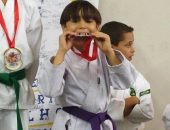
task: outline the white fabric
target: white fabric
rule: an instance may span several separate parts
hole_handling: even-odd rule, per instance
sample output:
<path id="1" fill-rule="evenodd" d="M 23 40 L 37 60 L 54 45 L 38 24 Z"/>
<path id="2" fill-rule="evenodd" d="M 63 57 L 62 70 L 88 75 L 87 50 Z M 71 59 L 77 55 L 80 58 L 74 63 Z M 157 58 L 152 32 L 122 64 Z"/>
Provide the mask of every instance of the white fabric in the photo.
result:
<path id="1" fill-rule="evenodd" d="M 46 62 L 42 63 L 39 69 L 37 79 L 38 77 L 39 84 L 38 88 L 42 94 L 48 97 L 52 97 L 56 98 L 56 103 L 62 106 L 77 106 L 94 113 L 104 112 L 108 109 L 108 105 L 110 101 L 110 88 L 109 86 L 113 85 L 117 89 L 124 89 L 126 88 L 125 84 L 133 84 L 135 75 L 131 75 L 131 71 L 133 71 L 133 68 L 129 68 L 131 64 L 118 52 L 115 54 L 121 59 L 122 63 L 116 66 L 109 66 L 106 60 L 105 55 L 101 52 L 99 52 L 98 59 L 90 62 L 78 56 L 71 50 L 66 53 L 64 62 L 59 65 L 55 66 L 51 64 L 50 60 L 46 60 Z M 91 130 L 90 124 L 71 115 L 61 110 L 57 114 L 54 122 L 52 130 L 65 130 L 65 124 L 69 124 L 69 130 Z M 120 104 L 120 106 L 115 108 L 114 117 L 119 119 L 123 117 L 124 99 L 120 100 L 117 100 L 116 104 Z M 101 126 L 101 130 L 108 130 L 112 129 L 111 123 L 107 119 Z M 114 78 L 117 79 L 119 80 L 114 80 Z M 50 57 L 52 57 L 49 53 Z"/>
<path id="2" fill-rule="evenodd" d="M 126 119 L 117 122 L 117 124 L 118 130 L 139 130 L 144 129 L 144 123 L 142 123 L 150 120 L 153 119 L 154 115 L 154 110 L 151 95 L 151 93 L 141 96 L 139 96 L 140 92 L 146 91 L 146 90 L 150 89 L 150 85 L 149 84 L 143 76 L 136 70 L 137 76 L 136 80 L 134 82 L 130 87 L 133 87 L 135 90 L 137 95 L 136 95 L 140 100 L 140 104 L 136 105 L 130 114 Z M 125 89 L 127 90 L 113 90 L 112 92 L 112 96 L 115 98 L 122 99 L 126 99 L 124 98 L 130 97 L 130 89 Z M 109 107 L 110 112 L 109 110 L 109 114 L 110 113 L 112 112 L 111 108 L 112 108 L 111 104 Z M 134 69 L 135 71 L 135 69 L 133 65 L 131 65 Z"/>
<path id="3" fill-rule="evenodd" d="M 163 123 L 164 121 L 165 130 L 170 130 L 170 104 L 167 104 L 163 112 L 162 117 Z"/>
<path id="4" fill-rule="evenodd" d="M 16 111 L 14 110 L 0 110 L 0 130 L 17 130 L 17 120 Z M 20 110 L 20 115 L 21 117 L 23 130 L 28 130 L 28 118 L 29 120 L 28 111 L 26 110 Z"/>
<path id="5" fill-rule="evenodd" d="M 16 36 L 15 47 L 19 49 L 21 51 L 23 64 L 21 69 L 25 68 L 26 70 L 26 75 L 27 79 L 26 78 L 18 82 L 21 84 L 20 91 L 19 105 L 21 109 L 26 109 L 34 105 L 34 95 L 30 84 L 31 84 L 35 76 L 38 65 L 38 61 L 39 49 L 41 41 L 42 30 L 42 26 L 39 13 L 37 8 L 33 0 L 18 0 L 19 10 L 19 17 L 20 17 Z M 16 107 L 16 96 L 13 88 L 11 88 L 5 85 L 0 83 L 0 108 L 3 109 L 15 109 Z M 8 31 L 9 35 L 11 39 L 13 38 L 14 30 L 14 0 L 7 0 L 5 7 L 1 0 L 0 1 L 0 7 L 2 11 Z M 0 73 L 10 73 L 10 71 L 5 68 L 4 65 L 4 57 L 3 55 L 5 50 L 9 48 L 7 40 L 3 30 L 1 26 L 0 27 Z M 29 79 L 29 83 L 28 80 L 26 80 Z"/>

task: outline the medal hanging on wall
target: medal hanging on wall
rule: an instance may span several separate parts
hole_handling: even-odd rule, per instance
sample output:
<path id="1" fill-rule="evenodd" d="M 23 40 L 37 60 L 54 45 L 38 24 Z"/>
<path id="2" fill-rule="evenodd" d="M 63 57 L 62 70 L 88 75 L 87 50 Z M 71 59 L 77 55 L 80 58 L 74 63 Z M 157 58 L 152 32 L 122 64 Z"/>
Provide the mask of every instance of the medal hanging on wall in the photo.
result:
<path id="1" fill-rule="evenodd" d="M 20 50 L 16 48 L 15 47 L 15 41 L 16 33 L 18 25 L 19 19 L 19 12 L 17 0 L 15 0 L 14 7 L 14 35 L 12 41 L 9 37 L 9 36 L 5 22 L 4 18 L 3 17 L 1 9 L 0 12 L 0 23 L 5 33 L 9 47 L 4 53 L 4 64 L 7 69 L 11 71 L 13 71 L 17 70 L 21 67 L 23 63 L 22 62 L 22 55 Z"/>

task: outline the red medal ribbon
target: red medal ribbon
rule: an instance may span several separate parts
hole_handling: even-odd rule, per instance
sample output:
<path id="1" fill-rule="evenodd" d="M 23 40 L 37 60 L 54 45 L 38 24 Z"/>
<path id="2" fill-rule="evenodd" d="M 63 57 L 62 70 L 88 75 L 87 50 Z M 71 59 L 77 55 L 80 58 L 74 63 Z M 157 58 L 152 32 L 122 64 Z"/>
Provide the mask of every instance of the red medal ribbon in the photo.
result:
<path id="1" fill-rule="evenodd" d="M 9 36 L 5 22 L 3 16 L 1 9 L 0 12 L 0 23 L 5 33 L 8 43 L 10 48 L 15 48 L 15 40 L 17 28 L 18 27 L 19 15 L 18 3 L 17 0 L 15 0 L 14 7 L 14 35 L 12 41 L 9 37 Z"/>
<path id="2" fill-rule="evenodd" d="M 83 52 L 79 53 L 74 51 L 74 49 L 72 49 L 73 52 L 78 55 L 82 57 L 83 58 L 87 59 L 88 61 L 92 61 L 96 59 L 97 57 L 97 49 L 98 49 L 96 44 L 94 41 L 93 45 L 94 43 L 92 56 L 89 56 L 89 50 L 91 45 L 91 41 L 93 40 L 91 37 L 87 39 L 85 43 L 85 48 Z"/>

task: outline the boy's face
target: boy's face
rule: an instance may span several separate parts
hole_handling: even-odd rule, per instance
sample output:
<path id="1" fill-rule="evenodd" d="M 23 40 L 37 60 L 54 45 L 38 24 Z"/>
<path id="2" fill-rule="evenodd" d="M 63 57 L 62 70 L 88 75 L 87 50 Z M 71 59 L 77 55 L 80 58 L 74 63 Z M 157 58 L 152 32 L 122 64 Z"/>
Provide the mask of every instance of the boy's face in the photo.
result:
<path id="1" fill-rule="evenodd" d="M 134 42 L 133 44 L 134 40 L 134 37 L 133 32 L 127 32 L 129 33 L 125 33 L 123 34 L 124 38 L 124 39 L 118 43 L 118 46 L 112 46 L 113 48 L 118 50 L 121 51 L 128 60 L 131 61 L 133 56 L 134 56 L 135 49 L 134 48 Z"/>
<path id="2" fill-rule="evenodd" d="M 62 27 L 63 31 L 68 31 L 73 32 L 78 35 L 80 33 L 86 33 L 90 34 L 95 32 L 98 31 L 99 31 L 98 25 L 97 25 L 96 21 L 92 19 L 88 21 L 85 21 L 81 16 L 79 21 L 77 21 L 69 20 L 64 27 L 63 25 Z M 80 51 L 83 51 L 85 46 L 85 44 L 84 44 L 86 40 L 84 38 L 84 40 L 80 38 L 81 39 L 75 39 L 73 42 L 75 43 L 72 45 L 78 49 L 78 47 Z"/>

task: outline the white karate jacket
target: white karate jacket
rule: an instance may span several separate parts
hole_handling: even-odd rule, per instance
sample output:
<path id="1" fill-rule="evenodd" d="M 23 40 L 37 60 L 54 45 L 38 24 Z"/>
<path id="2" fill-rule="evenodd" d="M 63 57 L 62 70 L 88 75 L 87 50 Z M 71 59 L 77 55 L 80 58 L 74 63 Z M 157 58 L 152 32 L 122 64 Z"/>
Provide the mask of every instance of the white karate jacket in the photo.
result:
<path id="1" fill-rule="evenodd" d="M 136 95 L 139 99 L 140 100 L 140 104 L 137 104 L 133 109 L 131 113 L 125 119 L 121 120 L 117 120 L 117 124 L 118 130 L 143 130 L 144 128 L 144 122 L 146 122 L 152 120 L 154 116 L 154 110 L 153 105 L 150 88 L 150 84 L 148 82 L 135 68 L 131 63 L 132 69 L 133 67 L 137 75 L 135 76 L 137 76 L 134 82 L 130 87 L 134 88 Z M 120 100 L 125 98 L 130 97 L 130 89 L 122 90 L 116 90 L 112 89 L 112 96 L 114 100 L 115 98 Z M 112 116 L 113 111 L 112 108 L 113 110 L 112 103 L 109 107 L 109 112 Z"/>
<path id="2" fill-rule="evenodd" d="M 95 113 L 103 112 L 107 111 L 108 107 L 110 103 L 111 92 L 110 88 L 111 84 L 115 89 L 126 89 L 134 83 L 136 79 L 136 73 L 134 69 L 130 64 L 132 64 L 128 60 L 124 58 L 120 52 L 116 52 L 117 55 L 122 62 L 121 64 L 114 66 L 110 66 L 107 62 L 104 54 L 99 50 L 98 58 L 95 60 L 90 62 L 85 59 L 78 56 L 71 50 L 66 53 L 64 61 L 61 64 L 57 65 L 52 64 L 49 59 L 43 62 L 40 67 L 37 76 L 39 84 L 38 88 L 42 94 L 48 97 L 52 97 L 56 98 L 56 103 L 64 107 L 67 106 L 77 106 L 88 111 Z M 57 113 L 53 126 L 52 130 L 66 130 L 65 126 L 67 125 L 69 130 L 91 130 L 90 124 L 71 115 L 61 110 L 60 109 Z M 113 101 L 113 106 L 116 106 L 115 111 L 113 117 L 120 119 L 124 118 L 123 117 L 124 103 L 124 99 Z M 108 130 L 112 129 L 111 121 L 106 120 L 101 126 L 101 130 Z M 117 108 L 117 103 L 119 105 Z M 49 58 L 53 56 L 51 55 Z"/>
<path id="3" fill-rule="evenodd" d="M 21 85 L 20 89 L 20 93 L 19 102 L 20 109 L 27 109 L 33 106 L 35 101 L 34 94 L 31 85 L 33 81 L 38 67 L 39 51 L 40 46 L 41 42 L 42 32 L 42 25 L 38 9 L 34 1 L 32 0 L 18 0 L 19 12 L 19 22 L 17 31 L 16 36 L 15 47 L 17 48 L 21 51 L 23 64 L 21 68 L 19 69 L 26 69 L 26 78 L 22 80 L 19 81 L 20 85 Z M 13 88 L 4 85 L 4 84 L 0 83 L 0 109 L 16 109 L 16 96 Z M 1 0 L 0 1 L 0 8 L 4 17 L 8 32 L 11 39 L 13 38 L 14 30 L 14 0 L 8 0 L 5 6 L 4 5 Z M 4 65 L 4 54 L 5 50 L 9 48 L 8 42 L 7 41 L 6 36 L 1 26 L 0 27 L 0 73 L 9 73 L 12 71 L 7 70 Z"/>

